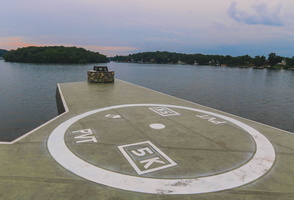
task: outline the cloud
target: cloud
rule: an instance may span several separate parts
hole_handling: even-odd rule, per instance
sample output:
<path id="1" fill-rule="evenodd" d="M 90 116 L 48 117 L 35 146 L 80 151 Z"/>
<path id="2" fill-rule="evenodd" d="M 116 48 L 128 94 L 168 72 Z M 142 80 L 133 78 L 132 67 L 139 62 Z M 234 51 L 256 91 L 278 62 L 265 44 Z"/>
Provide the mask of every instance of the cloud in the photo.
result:
<path id="1" fill-rule="evenodd" d="M 10 50 L 24 47 L 35 46 L 61 46 L 70 47 L 75 46 L 85 48 L 85 49 L 104 54 L 108 56 L 122 55 L 126 55 L 133 51 L 137 51 L 139 49 L 135 47 L 121 46 L 108 46 L 88 45 L 84 45 L 66 44 L 62 43 L 58 44 L 43 44 L 45 43 L 36 44 L 25 42 L 26 38 L 20 37 L 0 37 L 0 48 L 3 49 Z"/>
<path id="2" fill-rule="evenodd" d="M 25 42 L 24 42 L 22 37 L 3 37 L 5 38 L 0 38 L 0 44 L 1 48 L 9 50 L 14 49 L 16 49 L 20 47 L 37 46 L 39 45 L 37 45 L 33 44 Z"/>
<path id="3" fill-rule="evenodd" d="M 251 5 L 251 9 L 243 10 L 237 8 L 238 5 L 237 2 L 232 2 L 230 6 L 227 11 L 227 14 L 234 20 L 238 22 L 240 22 L 251 25 L 256 25 L 258 24 L 262 25 L 279 26 L 283 26 L 285 23 L 285 18 L 283 14 L 283 11 L 281 3 L 270 7 L 268 4 L 264 3 L 255 3 Z"/>

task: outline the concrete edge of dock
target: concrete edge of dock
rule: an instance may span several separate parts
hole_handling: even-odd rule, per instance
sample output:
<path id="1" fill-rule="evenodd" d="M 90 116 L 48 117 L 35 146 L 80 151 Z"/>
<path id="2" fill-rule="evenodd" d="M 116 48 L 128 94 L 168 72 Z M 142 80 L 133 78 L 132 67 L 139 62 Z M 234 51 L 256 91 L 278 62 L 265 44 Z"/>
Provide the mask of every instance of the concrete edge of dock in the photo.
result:
<path id="1" fill-rule="evenodd" d="M 62 116 L 63 115 L 69 111 L 68 107 L 61 90 L 60 88 L 60 84 L 57 84 L 56 89 L 56 102 L 58 113 L 59 115 L 46 122 L 26 133 L 10 142 L 2 141 L 0 139 L 0 145 L 3 144 L 13 144 L 19 141 L 33 133 L 43 127 Z M 294 133 L 289 131 L 285 130 L 255 121 L 250 119 L 239 116 L 229 113 L 216 109 L 206 106 L 187 100 L 183 99 L 167 94 L 157 91 L 141 86 L 130 83 L 126 81 L 120 80 L 120 81 L 128 83 L 132 85 L 156 92 L 160 94 L 165 95 L 191 103 L 198 105 L 200 105 L 209 109 L 217 111 L 225 114 L 228 115 L 249 121 L 265 126 L 271 128 L 290 134 L 294 135 Z"/>
<path id="2" fill-rule="evenodd" d="M 64 99 L 64 97 L 61 90 L 60 89 L 60 84 L 57 84 L 56 89 L 56 101 L 58 113 L 58 116 L 55 117 L 37 127 L 10 142 L 2 141 L 0 141 L 0 145 L 2 144 L 6 145 L 13 144 L 25 138 L 43 127 L 49 124 L 53 121 L 59 118 L 63 115 L 67 113 L 69 110 L 67 106 L 66 102 Z"/>

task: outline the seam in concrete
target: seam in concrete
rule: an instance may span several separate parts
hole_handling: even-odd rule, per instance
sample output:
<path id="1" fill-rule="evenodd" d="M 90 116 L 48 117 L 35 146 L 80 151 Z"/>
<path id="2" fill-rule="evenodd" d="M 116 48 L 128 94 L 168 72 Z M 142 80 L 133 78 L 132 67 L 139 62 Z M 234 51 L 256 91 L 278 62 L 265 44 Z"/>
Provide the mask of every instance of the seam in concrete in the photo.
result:
<path id="1" fill-rule="evenodd" d="M 13 144 L 19 141 L 28 136 L 34 132 L 38 130 L 55 120 L 62 116 L 68 112 L 69 112 L 69 110 L 62 92 L 60 88 L 60 86 L 61 85 L 57 84 L 57 88 L 60 95 L 63 106 L 64 106 L 65 112 L 57 116 L 43 124 L 39 126 L 25 134 L 21 136 L 10 142 L 4 142 L 0 141 L 0 145 L 3 144 Z"/>

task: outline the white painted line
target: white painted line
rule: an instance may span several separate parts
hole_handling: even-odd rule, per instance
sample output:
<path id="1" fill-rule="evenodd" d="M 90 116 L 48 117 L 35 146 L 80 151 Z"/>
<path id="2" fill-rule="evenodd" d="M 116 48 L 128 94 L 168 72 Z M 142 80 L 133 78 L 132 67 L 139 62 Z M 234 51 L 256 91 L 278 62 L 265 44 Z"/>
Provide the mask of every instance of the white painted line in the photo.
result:
<path id="1" fill-rule="evenodd" d="M 48 149 L 53 158 L 64 167 L 75 174 L 88 180 L 94 182 L 108 186 L 125 190 L 144 193 L 163 194 L 190 194 L 205 193 L 225 190 L 235 188 L 251 182 L 265 175 L 271 168 L 275 160 L 275 152 L 274 148 L 268 139 L 261 133 L 249 126 L 235 119 L 226 116 L 211 112 L 187 107 L 173 105 L 151 104 L 126 104 L 124 105 L 120 105 L 107 107 L 87 112 L 74 117 L 60 124 L 50 135 L 47 142 Z M 182 109 L 199 112 L 221 118 L 238 126 L 249 134 L 255 142 L 256 146 L 256 151 L 252 158 L 246 163 L 238 168 L 223 173 L 205 177 L 178 178 L 174 179 L 147 178 L 127 175 L 118 173 L 101 168 L 88 163 L 77 156 L 67 148 L 64 139 L 65 134 L 68 128 L 74 123 L 85 117 L 104 111 L 114 109 L 130 107 L 138 107 L 141 106 L 156 106 Z"/>
<path id="2" fill-rule="evenodd" d="M 11 142 L 1 142 L 0 140 L 0 144 L 13 144 L 19 141 L 33 133 L 38 130 L 55 120 L 57 119 L 68 112 L 69 112 L 69 110 L 63 95 L 59 84 L 57 84 L 58 90 L 60 94 L 64 108 L 65 108 L 65 112 L 57 116 L 43 124 L 39 126 L 25 134 L 17 138 Z"/>
<path id="3" fill-rule="evenodd" d="M 57 119 L 63 115 L 67 113 L 65 112 L 61 114 L 54 118 L 39 126 L 25 134 L 19 137 L 11 142 L 0 142 L 0 144 L 13 144 L 19 141 L 33 133 L 45 126 L 50 123 Z"/>
<path id="4" fill-rule="evenodd" d="M 122 117 L 120 115 L 108 114 L 104 116 L 107 118 L 118 119 Z"/>

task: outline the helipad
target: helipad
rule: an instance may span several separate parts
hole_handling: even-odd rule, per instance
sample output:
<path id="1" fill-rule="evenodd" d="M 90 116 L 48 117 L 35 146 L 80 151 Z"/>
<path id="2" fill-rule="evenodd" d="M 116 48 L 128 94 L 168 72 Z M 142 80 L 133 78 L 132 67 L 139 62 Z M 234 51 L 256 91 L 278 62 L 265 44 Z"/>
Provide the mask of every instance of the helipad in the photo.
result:
<path id="1" fill-rule="evenodd" d="M 173 97 L 117 80 L 114 84 L 91 84 L 84 82 L 62 84 L 58 86 L 57 95 L 59 108 L 65 111 L 62 115 L 30 133 L 25 137 L 8 145 L 0 145 L 1 164 L 0 197 L 6 199 L 165 199 L 292 199 L 294 188 L 293 147 L 294 135 L 290 133 Z"/>

